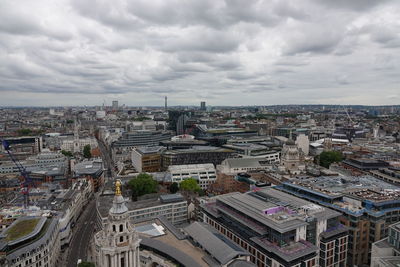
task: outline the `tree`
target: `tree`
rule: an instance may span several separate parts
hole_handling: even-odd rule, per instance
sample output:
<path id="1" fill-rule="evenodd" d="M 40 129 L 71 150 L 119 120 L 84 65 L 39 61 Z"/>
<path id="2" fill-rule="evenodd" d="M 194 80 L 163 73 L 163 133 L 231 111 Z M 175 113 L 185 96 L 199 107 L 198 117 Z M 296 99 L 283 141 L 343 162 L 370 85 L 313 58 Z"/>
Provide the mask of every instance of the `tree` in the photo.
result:
<path id="1" fill-rule="evenodd" d="M 169 189 L 170 191 L 170 193 L 174 194 L 179 190 L 179 186 L 178 183 L 174 182 L 175 183 L 172 183 Z"/>
<path id="2" fill-rule="evenodd" d="M 146 194 L 152 193 L 156 193 L 157 191 L 157 181 L 155 181 L 151 175 L 144 173 L 140 173 L 136 178 L 132 179 L 128 182 L 128 185 L 132 191 L 132 197 L 135 201 L 139 197 Z"/>
<path id="3" fill-rule="evenodd" d="M 90 158 L 92 157 L 91 152 L 91 146 L 89 145 L 85 145 L 83 151 L 83 156 L 86 158 Z"/>
<path id="4" fill-rule="evenodd" d="M 323 151 L 319 156 L 319 164 L 324 167 L 328 169 L 330 165 L 335 162 L 339 162 L 343 160 L 343 157 L 341 153 L 337 151 Z"/>
<path id="5" fill-rule="evenodd" d="M 84 261 L 80 263 L 79 262 L 78 267 L 95 267 L 95 264 L 91 262 L 86 262 Z"/>
<path id="6" fill-rule="evenodd" d="M 32 134 L 32 130 L 31 129 L 23 128 L 25 129 L 21 129 L 17 130 L 18 135 L 23 136 L 30 135 Z"/>
<path id="7" fill-rule="evenodd" d="M 72 152 L 63 150 L 61 150 L 61 152 L 64 156 L 68 157 L 72 157 L 73 156 Z"/>
<path id="8" fill-rule="evenodd" d="M 180 189 L 183 191 L 192 192 L 192 193 L 196 192 L 200 192 L 198 191 L 201 190 L 200 186 L 198 185 L 197 180 L 193 178 L 190 178 L 185 180 L 180 183 Z"/>

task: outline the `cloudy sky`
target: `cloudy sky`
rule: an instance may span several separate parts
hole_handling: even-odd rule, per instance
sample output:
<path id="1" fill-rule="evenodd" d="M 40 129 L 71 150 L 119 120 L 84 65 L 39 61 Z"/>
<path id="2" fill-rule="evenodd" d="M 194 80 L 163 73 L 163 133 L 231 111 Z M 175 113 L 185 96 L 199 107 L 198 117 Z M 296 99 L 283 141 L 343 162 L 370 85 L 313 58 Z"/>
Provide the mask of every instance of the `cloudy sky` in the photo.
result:
<path id="1" fill-rule="evenodd" d="M 241 0 L 122 0 L 1 0 L 0 8 L 0 105 L 54 106 L 59 105 L 101 105 L 116 100 L 125 105 L 163 105 L 164 96 L 168 96 L 170 105 L 196 105 L 203 100 L 212 105 L 318 104 L 400 104 L 400 1 L 370 0 L 269 0 L 263 1 Z"/>

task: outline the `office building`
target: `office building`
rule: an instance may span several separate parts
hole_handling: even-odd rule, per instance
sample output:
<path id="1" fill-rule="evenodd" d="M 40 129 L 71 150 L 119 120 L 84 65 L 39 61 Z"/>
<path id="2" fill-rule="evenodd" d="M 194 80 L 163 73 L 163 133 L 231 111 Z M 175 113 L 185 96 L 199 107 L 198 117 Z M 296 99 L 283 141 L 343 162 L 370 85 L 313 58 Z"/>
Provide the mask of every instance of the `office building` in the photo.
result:
<path id="1" fill-rule="evenodd" d="M 361 176 L 357 177 L 347 176 L 323 176 L 319 177 L 293 179 L 289 182 L 286 182 L 276 188 L 302 198 L 336 210 L 342 213 L 340 219 L 341 223 L 349 227 L 348 266 L 360 266 L 370 264 L 372 243 L 387 237 L 388 231 L 388 226 L 393 223 L 400 221 L 400 188 L 396 186 L 384 182 L 371 176 Z"/>
<path id="2" fill-rule="evenodd" d="M 60 244 L 58 218 L 44 217 L 24 216 L 17 219 L 0 234 L 0 265 L 6 267 L 14 267 L 37 266 L 48 267 L 57 266 L 60 249 Z"/>
<path id="3" fill-rule="evenodd" d="M 157 131 L 153 131 L 143 130 L 145 131 L 124 132 L 120 138 L 116 141 L 112 143 L 113 147 L 117 148 L 121 147 L 132 148 L 140 146 L 157 146 L 163 141 L 170 140 L 171 136 L 172 135 L 168 132 Z"/>
<path id="4" fill-rule="evenodd" d="M 33 137 L 29 136 L 27 137 L 17 137 L 5 138 L 5 141 L 9 144 L 12 151 L 18 159 L 24 159 L 29 156 L 37 154 L 41 152 L 43 147 L 43 142 L 42 137 Z M 5 152 L 4 147 L 0 145 L 0 152 Z"/>
<path id="5" fill-rule="evenodd" d="M 234 151 L 229 149 L 207 146 L 196 146 L 190 149 L 168 150 L 162 154 L 162 169 L 167 170 L 170 165 L 179 165 L 198 164 L 211 163 L 215 166 L 221 163 L 224 159 L 232 157 L 235 155 Z"/>
<path id="6" fill-rule="evenodd" d="M 244 158 L 253 157 L 264 158 L 270 158 L 271 154 L 276 155 L 279 163 L 279 152 L 270 149 L 268 146 L 259 144 L 249 143 L 229 143 L 231 144 L 226 144 L 222 146 L 224 147 L 235 151 L 239 154 L 238 155 Z"/>
<path id="7" fill-rule="evenodd" d="M 371 267 L 396 267 L 400 266 L 400 223 L 396 223 L 389 226 L 388 231 L 388 237 L 372 244 L 371 259 Z"/>
<path id="8" fill-rule="evenodd" d="M 244 172 L 270 170 L 274 169 L 274 164 L 279 163 L 279 153 L 274 153 L 269 155 L 269 157 L 263 158 L 229 158 L 224 160 L 218 168 L 222 172 L 228 174 L 235 174 Z"/>
<path id="9" fill-rule="evenodd" d="M 165 194 L 167 195 L 151 196 L 146 196 L 146 199 L 142 199 L 137 201 L 126 201 L 125 204 L 128 209 L 128 214 L 131 220 L 135 223 L 163 216 L 173 224 L 179 224 L 187 221 L 188 215 L 188 204 L 181 194 Z M 112 201 L 112 196 L 106 195 L 102 195 L 99 199 L 99 205 L 97 206 L 98 220 L 98 227 L 101 227 L 107 219 L 109 209 L 110 209 Z"/>
<path id="10" fill-rule="evenodd" d="M 118 101 L 114 101 L 116 100 L 112 101 L 112 109 L 113 111 L 117 111 L 118 109 Z"/>
<path id="11" fill-rule="evenodd" d="M 206 164 L 201 164 L 179 165 L 172 165 L 168 167 L 168 171 L 171 175 L 172 182 L 179 183 L 189 178 L 193 178 L 197 180 L 199 185 L 203 189 L 208 189 L 209 185 L 215 182 L 216 178 L 216 170 L 213 164 L 210 163 Z"/>
<path id="12" fill-rule="evenodd" d="M 139 172 L 160 172 L 161 170 L 161 154 L 164 149 L 163 147 L 159 146 L 142 146 L 136 148 L 132 150 L 132 164 L 136 171 Z"/>
<path id="13" fill-rule="evenodd" d="M 104 180 L 103 163 L 101 159 L 97 159 L 89 161 L 84 161 L 74 165 L 73 172 L 75 180 L 76 179 L 80 178 L 84 178 L 88 180 L 92 185 L 95 192 L 97 192 L 102 185 L 104 184 Z"/>
<path id="14" fill-rule="evenodd" d="M 339 212 L 317 205 L 272 188 L 265 188 L 241 194 L 237 192 L 218 196 L 202 205 L 204 215 L 203 220 L 218 230 L 221 234 L 246 250 L 251 254 L 251 261 L 258 266 L 322 266 L 326 267 L 345 266 L 347 246 L 347 228 L 339 223 Z"/>
<path id="15" fill-rule="evenodd" d="M 200 104 L 200 110 L 205 111 L 206 109 L 206 102 L 205 101 L 201 101 Z"/>

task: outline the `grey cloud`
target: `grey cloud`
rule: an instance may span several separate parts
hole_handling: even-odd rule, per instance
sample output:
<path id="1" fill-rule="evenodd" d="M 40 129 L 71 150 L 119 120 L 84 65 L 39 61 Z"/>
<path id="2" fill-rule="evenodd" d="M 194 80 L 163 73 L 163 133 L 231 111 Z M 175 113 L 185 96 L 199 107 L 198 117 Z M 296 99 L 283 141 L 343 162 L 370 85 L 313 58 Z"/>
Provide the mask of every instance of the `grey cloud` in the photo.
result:
<path id="1" fill-rule="evenodd" d="M 8 104 L 9 99 L 16 98 L 15 103 L 24 103 L 37 93 L 35 100 L 40 102 L 97 104 L 107 95 L 116 95 L 126 104 L 159 104 L 160 99 L 154 96 L 170 94 L 177 104 L 187 105 L 198 102 L 197 96 L 214 104 L 259 104 L 282 103 L 286 101 L 313 102 L 336 98 L 342 101 L 367 101 L 372 104 L 376 101 L 396 101 L 381 98 L 386 94 L 395 94 L 399 81 L 400 42 L 397 17 L 400 3 L 392 1 L 351 0 L 347 1 L 309 0 L 302 1 L 230 0 L 147 1 L 67 0 L 60 1 L 44 0 L 30 1 L 15 0 L 0 2 L 0 15 L 4 20 L 0 27 L 0 88 L 2 94 L 0 105 Z M 373 97 L 357 98 L 361 91 L 360 87 Z M 6 92 L 13 95 L 4 101 Z"/>
<path id="2" fill-rule="evenodd" d="M 314 0 L 312 1 L 316 4 L 326 5 L 327 7 L 331 7 L 343 9 L 347 9 L 352 10 L 358 12 L 362 10 L 365 10 L 373 8 L 379 5 L 383 5 L 384 4 L 393 1 L 391 0 L 377 0 L 379 1 L 373 0 L 333 0 L 335 1 L 327 0 Z"/>

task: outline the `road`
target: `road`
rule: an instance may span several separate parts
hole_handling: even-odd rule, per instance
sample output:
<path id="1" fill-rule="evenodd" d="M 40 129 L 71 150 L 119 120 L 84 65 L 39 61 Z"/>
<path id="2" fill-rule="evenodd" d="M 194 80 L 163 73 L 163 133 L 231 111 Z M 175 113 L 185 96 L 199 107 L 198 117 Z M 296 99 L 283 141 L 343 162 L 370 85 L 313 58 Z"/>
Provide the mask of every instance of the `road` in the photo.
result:
<path id="1" fill-rule="evenodd" d="M 98 143 L 100 151 L 101 152 L 104 166 L 105 169 L 107 170 L 105 174 L 106 178 L 106 182 L 108 179 L 112 179 L 112 177 L 115 177 L 115 165 L 110 155 L 110 153 L 107 149 L 104 143 L 100 140 L 98 140 Z"/>
<path id="2" fill-rule="evenodd" d="M 81 216 L 77 220 L 73 235 L 72 240 L 69 246 L 68 254 L 67 259 L 67 267 L 76 267 L 78 259 L 87 260 L 87 254 L 92 237 L 94 233 L 95 222 L 96 216 L 96 202 L 93 198 L 87 205 Z"/>

